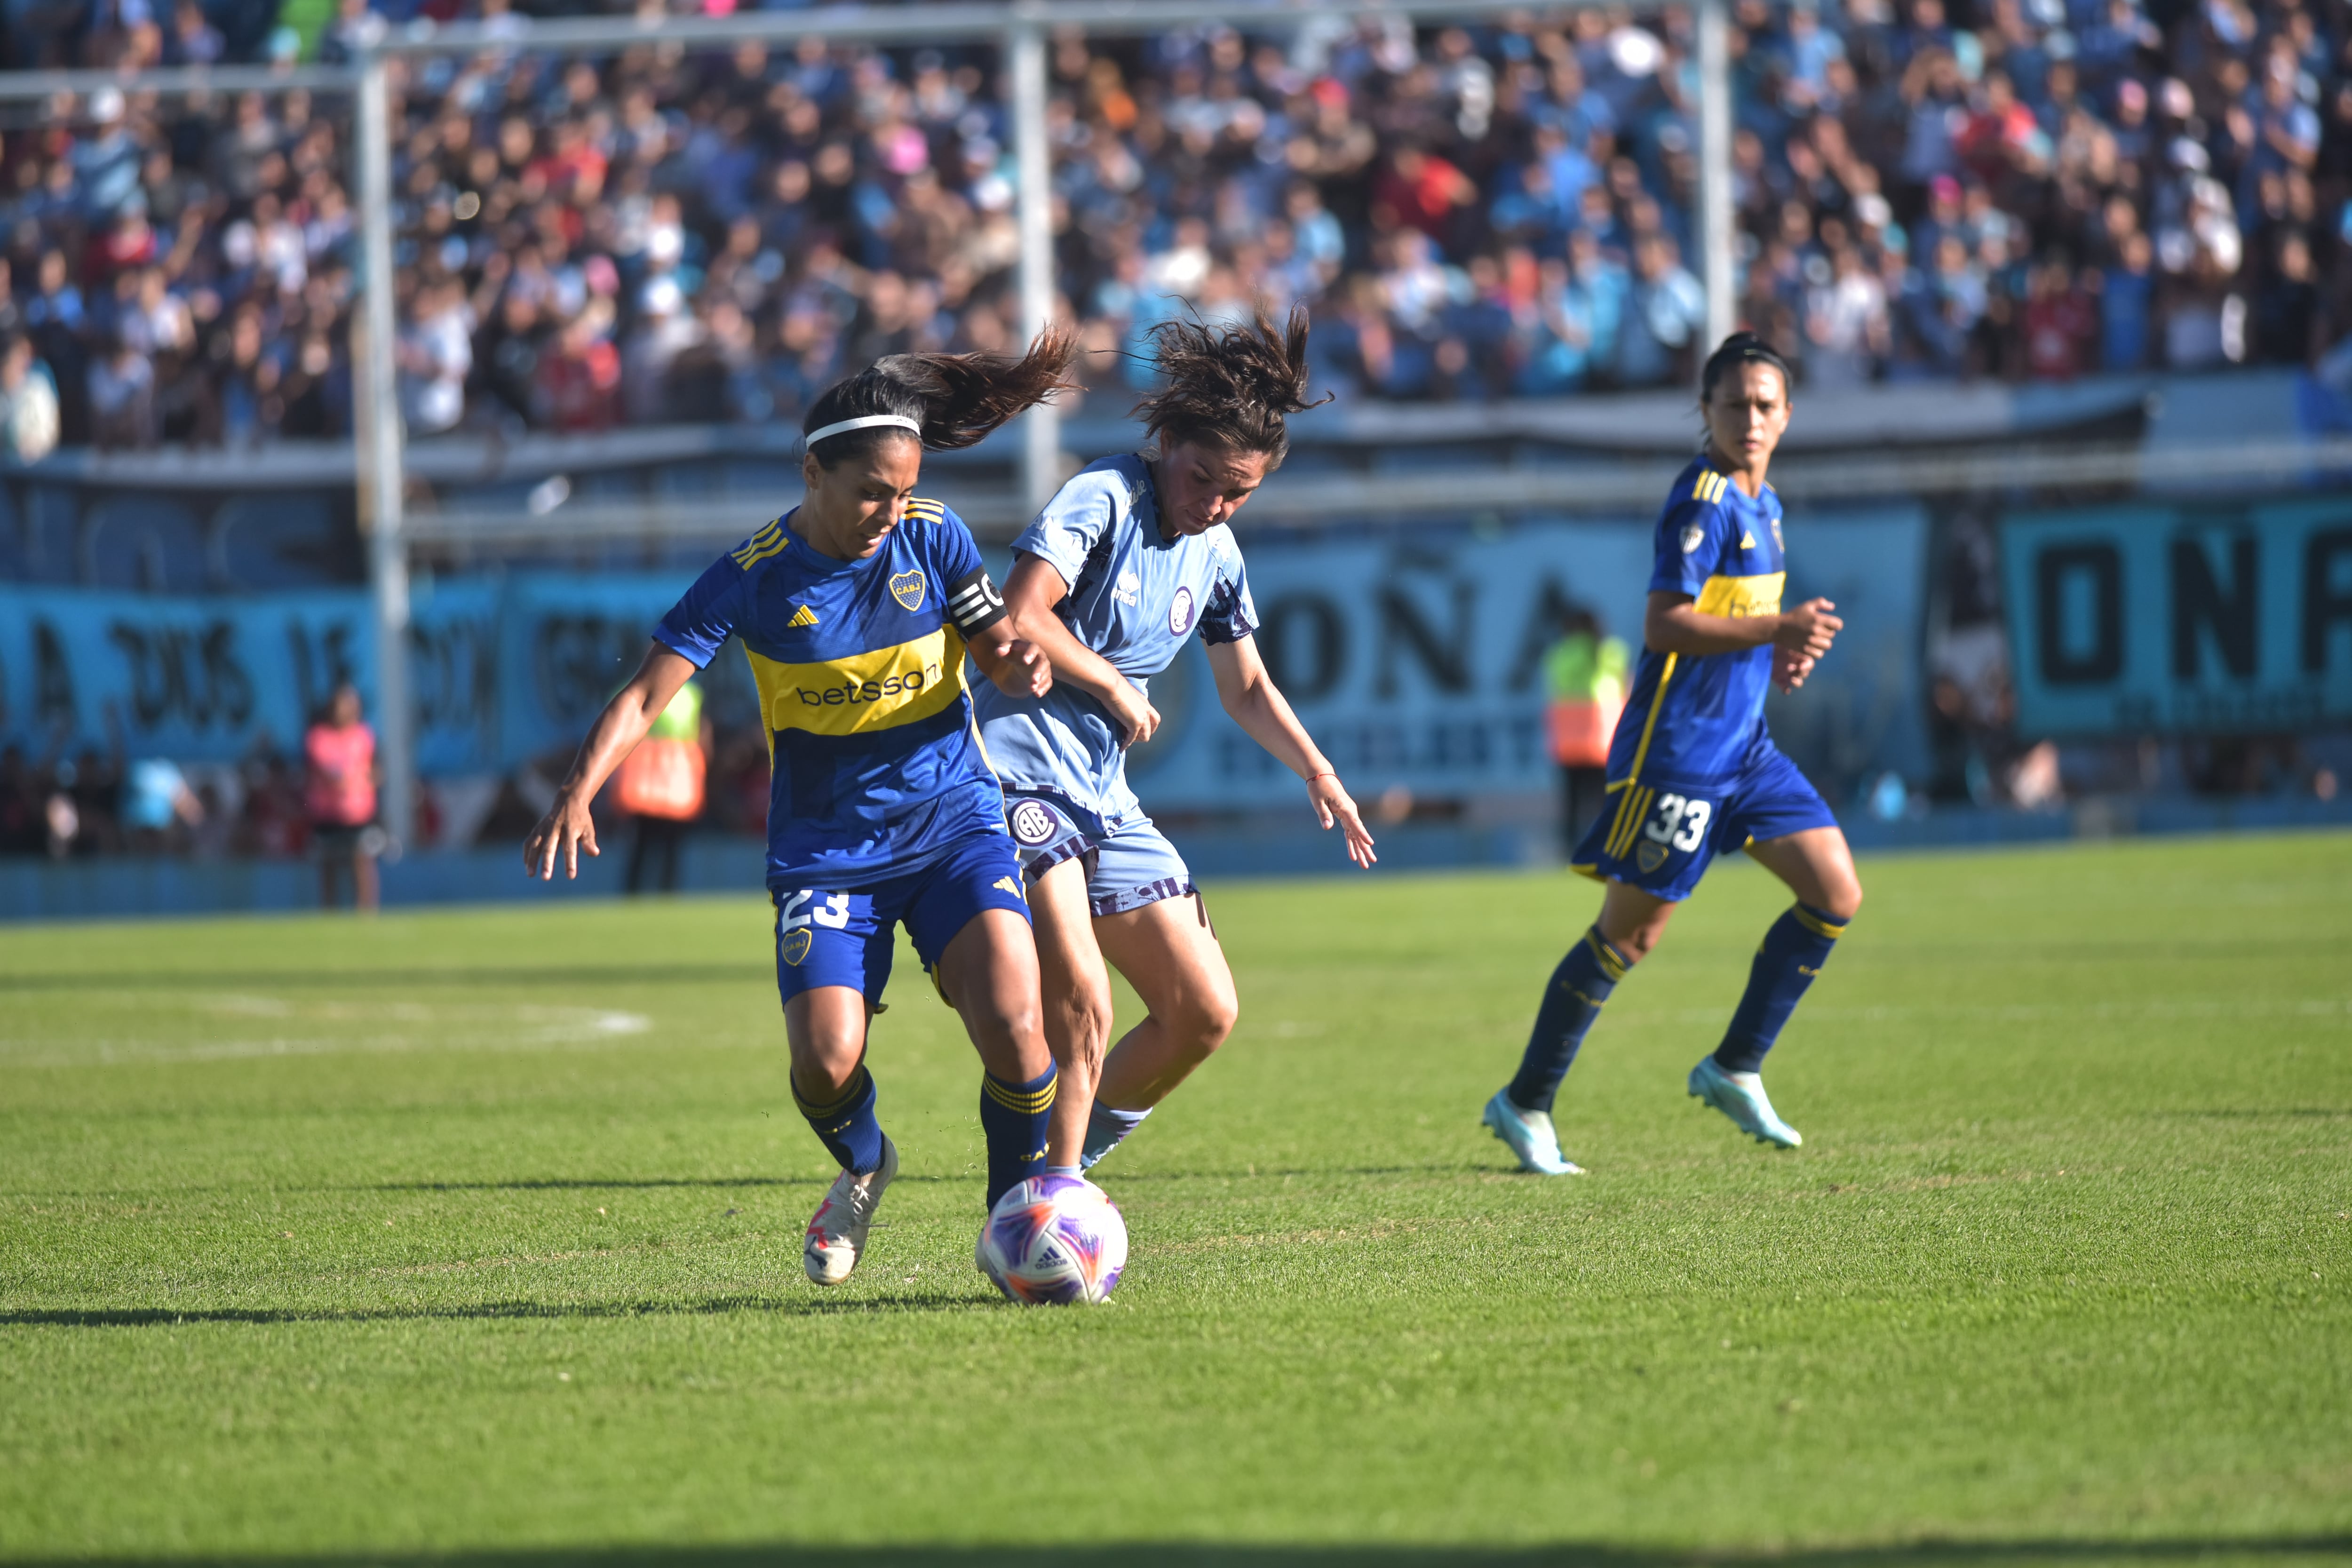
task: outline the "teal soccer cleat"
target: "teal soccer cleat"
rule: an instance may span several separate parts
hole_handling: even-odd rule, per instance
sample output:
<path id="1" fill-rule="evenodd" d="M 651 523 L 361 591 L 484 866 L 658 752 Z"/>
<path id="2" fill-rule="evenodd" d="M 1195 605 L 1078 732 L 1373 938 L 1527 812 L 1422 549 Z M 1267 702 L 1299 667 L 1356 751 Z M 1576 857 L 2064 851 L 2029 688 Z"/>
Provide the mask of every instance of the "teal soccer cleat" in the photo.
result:
<path id="1" fill-rule="evenodd" d="M 1759 1142 L 1788 1149 L 1802 1145 L 1802 1135 L 1778 1117 L 1757 1073 L 1732 1073 L 1720 1068 L 1710 1054 L 1693 1068 L 1687 1080 L 1688 1093 L 1724 1114 L 1743 1131 Z"/>
<path id="2" fill-rule="evenodd" d="M 1555 1130 L 1548 1112 L 1522 1110 L 1513 1103 L 1505 1090 L 1499 1090 L 1486 1105 L 1481 1121 L 1513 1152 L 1525 1171 L 1549 1175 L 1581 1175 L 1583 1169 L 1564 1157 L 1559 1147 Z"/>

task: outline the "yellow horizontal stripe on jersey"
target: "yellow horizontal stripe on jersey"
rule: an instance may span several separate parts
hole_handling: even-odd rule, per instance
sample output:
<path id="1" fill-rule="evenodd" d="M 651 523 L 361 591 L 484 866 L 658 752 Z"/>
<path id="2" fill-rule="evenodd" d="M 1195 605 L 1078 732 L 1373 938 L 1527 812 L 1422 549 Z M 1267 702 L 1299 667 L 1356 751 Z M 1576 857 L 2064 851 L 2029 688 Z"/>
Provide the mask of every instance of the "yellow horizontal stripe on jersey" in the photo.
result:
<path id="1" fill-rule="evenodd" d="M 747 569 L 757 563 L 779 552 L 788 546 L 791 537 L 780 519 L 756 534 L 732 555 L 738 566 Z"/>
<path id="2" fill-rule="evenodd" d="M 898 645 L 823 662 L 785 664 L 746 650 L 771 732 L 794 730 L 829 736 L 848 736 L 917 722 L 947 710 L 963 692 L 964 642 L 952 627 L 943 626 L 924 637 Z"/>
<path id="3" fill-rule="evenodd" d="M 1698 613 L 1736 618 L 1779 614 L 1785 583 L 1784 572 L 1745 576 L 1716 575 L 1709 577 L 1695 606 Z"/>

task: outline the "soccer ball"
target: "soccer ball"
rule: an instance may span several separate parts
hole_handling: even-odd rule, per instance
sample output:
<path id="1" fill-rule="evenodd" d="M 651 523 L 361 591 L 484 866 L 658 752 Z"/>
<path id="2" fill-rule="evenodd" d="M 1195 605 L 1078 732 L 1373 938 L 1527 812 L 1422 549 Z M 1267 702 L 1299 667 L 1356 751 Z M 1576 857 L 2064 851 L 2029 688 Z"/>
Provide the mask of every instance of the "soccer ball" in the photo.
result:
<path id="1" fill-rule="evenodd" d="M 991 1211 L 979 1238 L 976 1258 L 982 1271 L 1013 1301 L 1026 1304 L 1107 1301 L 1127 1260 L 1128 1237 L 1121 1214 L 1101 1189 L 1081 1177 L 1055 1174 L 1030 1178 L 1006 1192 Z"/>

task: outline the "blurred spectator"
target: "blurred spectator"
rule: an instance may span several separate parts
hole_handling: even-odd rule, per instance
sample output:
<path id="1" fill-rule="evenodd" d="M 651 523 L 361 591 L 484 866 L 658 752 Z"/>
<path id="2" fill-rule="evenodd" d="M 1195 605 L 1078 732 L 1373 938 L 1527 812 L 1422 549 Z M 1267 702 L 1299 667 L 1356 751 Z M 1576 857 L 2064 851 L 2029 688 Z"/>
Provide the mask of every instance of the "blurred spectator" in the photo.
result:
<path id="1" fill-rule="evenodd" d="M 59 432 L 59 414 L 56 384 L 46 364 L 37 358 L 29 340 L 20 335 L 0 336 L 0 457 L 28 463 L 41 459 L 57 445 Z"/>
<path id="2" fill-rule="evenodd" d="M 2312 363 L 2352 320 L 2352 96 L 2343 18 L 2305 0 L 2197 8 L 2137 0 L 1745 0 L 1735 15 L 1739 309 L 1818 384 Z M 1171 314 L 1305 300 L 1318 313 L 1319 369 L 1360 395 L 1456 398 L 1668 384 L 1686 375 L 1699 325 L 1692 222 L 1695 120 L 1686 13 L 1633 18 L 1596 11 L 1421 28 L 1387 18 L 1057 40 L 1049 107 L 1058 293 L 1107 358 L 1085 380 L 1110 388 L 1147 373 L 1108 359 Z M 414 66 L 400 85 L 394 176 L 403 406 L 415 430 L 595 430 L 629 421 L 785 420 L 850 365 L 910 346 L 1010 347 L 1013 181 L 989 47 L 887 48 L 802 43 L 567 60 L 506 52 Z M 0 145 L 0 333 L 27 336 L 64 444 L 258 440 L 348 432 L 353 226 L 346 109 L 295 91 L 185 104 L 110 88 L 52 101 L 41 123 Z M 20 66 L 346 58 L 413 9 L 386 0 L 230 10 L 181 0 L 120 12 L 18 5 L 3 48 Z M 517 24 L 504 0 L 432 0 L 432 17 Z"/>
<path id="3" fill-rule="evenodd" d="M 143 758 L 132 762 L 122 777 L 121 819 L 129 847 L 136 852 L 152 854 L 184 849 L 188 843 L 188 831 L 205 819 L 205 810 L 178 764 L 165 758 Z"/>
<path id="4" fill-rule="evenodd" d="M 363 721 L 360 694 L 346 682 L 336 689 L 323 715 L 307 731 L 303 743 L 306 774 L 304 795 L 312 843 L 319 860 L 321 908 L 337 908 L 340 874 L 349 872 L 355 909 L 364 912 L 377 909 L 379 897 L 376 859 L 385 847 L 382 829 L 375 826 L 377 786 L 374 731 Z"/>

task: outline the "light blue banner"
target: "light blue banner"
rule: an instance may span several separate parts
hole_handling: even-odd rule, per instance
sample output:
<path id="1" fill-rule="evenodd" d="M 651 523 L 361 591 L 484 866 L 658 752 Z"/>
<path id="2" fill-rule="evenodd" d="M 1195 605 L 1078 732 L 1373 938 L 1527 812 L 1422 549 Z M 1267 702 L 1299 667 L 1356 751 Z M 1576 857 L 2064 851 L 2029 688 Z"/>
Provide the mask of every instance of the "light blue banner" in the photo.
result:
<path id="1" fill-rule="evenodd" d="M 2021 732 L 2030 735 L 2293 732 L 2352 719 L 2352 500 L 2212 510 L 2134 507 L 2010 517 L 2002 530 L 2003 579 Z"/>
<path id="2" fill-rule="evenodd" d="M 1544 736 L 1542 661 L 1561 609 L 1580 605 L 1638 650 L 1652 558 L 1652 524 L 1627 522 L 1532 524 L 1485 533 L 1465 531 L 1417 540 L 1341 538 L 1244 544 L 1264 653 L 1276 681 L 1360 799 L 1396 786 L 1433 799 L 1552 790 L 1556 777 Z M 1835 800 L 1869 773 L 1891 767 L 1917 778 L 1925 768 L 1918 705 L 1917 633 L 1927 520 L 1916 506 L 1792 520 L 1787 528 L 1791 597 L 1831 596 L 1848 621 L 1838 646 L 1803 692 L 1774 701 L 1770 722 L 1790 753 Z M 1198 645 L 1150 688 L 1164 725 L 1154 741 L 1130 756 L 1130 777 L 1150 809 L 1240 809 L 1281 802 L 1297 787 L 1286 771 L 1223 716 Z"/>

